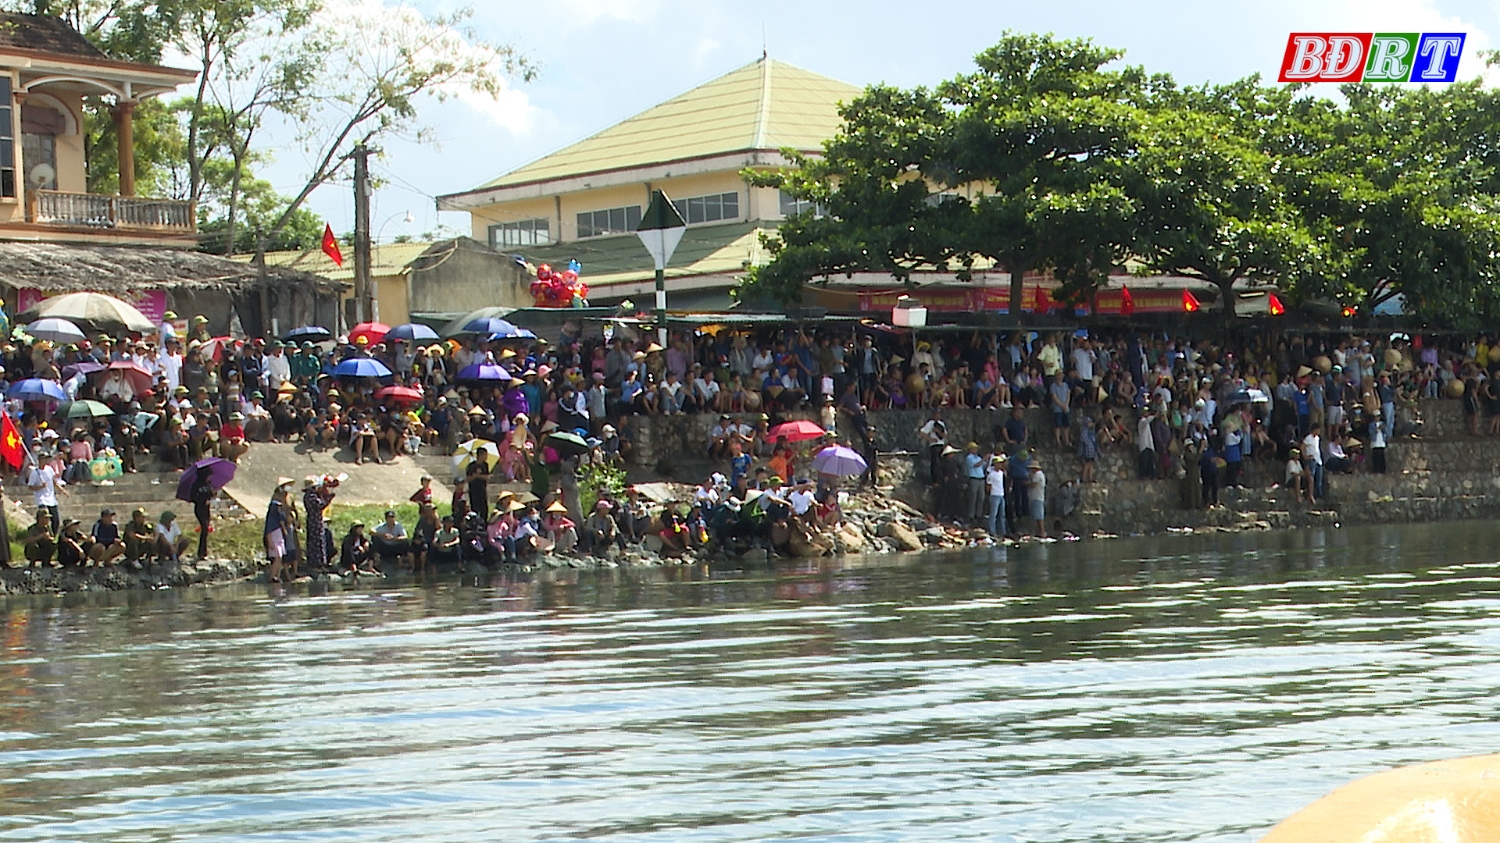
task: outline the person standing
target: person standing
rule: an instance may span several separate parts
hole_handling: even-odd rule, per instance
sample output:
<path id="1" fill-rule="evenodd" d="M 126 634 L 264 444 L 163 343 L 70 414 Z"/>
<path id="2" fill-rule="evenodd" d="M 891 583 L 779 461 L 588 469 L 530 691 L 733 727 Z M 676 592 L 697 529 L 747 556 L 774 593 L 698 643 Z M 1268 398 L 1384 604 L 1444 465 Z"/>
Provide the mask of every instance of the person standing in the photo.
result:
<path id="1" fill-rule="evenodd" d="M 1063 370 L 1058 369 L 1053 378 L 1053 382 L 1048 386 L 1049 404 L 1053 416 L 1054 444 L 1060 448 L 1066 448 L 1072 446 L 1070 410 L 1071 406 L 1071 387 L 1066 381 Z"/>
<path id="2" fill-rule="evenodd" d="M 1038 460 L 1034 458 L 1029 463 L 1028 494 L 1031 517 L 1036 521 L 1036 535 L 1040 537 L 1046 536 L 1045 521 L 1045 499 L 1047 479 Z"/>
<path id="3" fill-rule="evenodd" d="M 947 427 L 942 418 L 942 412 L 941 408 L 934 408 L 929 419 L 919 430 L 919 434 L 927 446 L 929 457 L 929 482 L 937 485 L 940 475 L 940 463 L 943 451 L 947 444 Z"/>
<path id="4" fill-rule="evenodd" d="M 1370 451 L 1372 471 L 1377 474 L 1385 474 L 1387 469 L 1386 456 L 1386 448 L 1387 444 L 1384 418 L 1374 420 L 1370 424 Z"/>
<path id="5" fill-rule="evenodd" d="M 211 481 L 211 470 L 208 465 L 195 467 L 195 475 L 189 490 L 189 501 L 193 505 L 195 517 L 199 527 L 199 538 L 196 558 L 200 561 L 206 558 L 208 547 L 208 536 L 211 529 L 211 511 L 210 504 L 217 492 Z"/>
<path id="6" fill-rule="evenodd" d="M 304 482 L 303 497 L 303 507 L 305 512 L 306 530 L 305 555 L 310 572 L 318 572 L 326 567 L 328 560 L 328 545 L 323 517 L 323 513 L 335 494 L 330 485 L 338 482 L 328 478 L 320 480 L 309 478 Z"/>
<path id="7" fill-rule="evenodd" d="M 1005 487 L 1006 483 L 1005 466 L 1006 457 L 1002 454 L 992 458 L 986 473 L 986 483 L 988 487 L 988 530 L 992 537 L 999 538 L 1008 533 L 1005 512 Z"/>
<path id="8" fill-rule="evenodd" d="M 263 536 L 263 545 L 269 561 L 268 581 L 274 583 L 281 580 L 283 559 L 286 554 L 286 532 L 288 525 L 285 515 L 285 503 L 288 490 L 286 484 L 279 484 L 273 492 L 264 521 Z"/>
<path id="9" fill-rule="evenodd" d="M 1149 408 L 1142 411 L 1137 423 L 1136 441 L 1139 449 L 1138 458 L 1138 474 L 1141 479 L 1153 479 L 1156 475 L 1156 456 L 1152 431 L 1153 413 Z"/>
<path id="10" fill-rule="evenodd" d="M 986 480 L 985 459 L 979 452 L 979 445 L 972 441 L 967 444 L 967 451 L 963 459 L 966 481 L 966 495 L 963 513 L 967 521 L 977 524 L 985 517 L 986 489 Z"/>
<path id="11" fill-rule="evenodd" d="M 46 510 L 49 514 L 52 536 L 60 533 L 60 514 L 57 496 L 57 492 L 62 489 L 66 495 L 66 484 L 58 474 L 53 465 L 34 457 L 31 470 L 27 475 L 27 484 L 33 493 L 35 507 L 39 510 Z"/>

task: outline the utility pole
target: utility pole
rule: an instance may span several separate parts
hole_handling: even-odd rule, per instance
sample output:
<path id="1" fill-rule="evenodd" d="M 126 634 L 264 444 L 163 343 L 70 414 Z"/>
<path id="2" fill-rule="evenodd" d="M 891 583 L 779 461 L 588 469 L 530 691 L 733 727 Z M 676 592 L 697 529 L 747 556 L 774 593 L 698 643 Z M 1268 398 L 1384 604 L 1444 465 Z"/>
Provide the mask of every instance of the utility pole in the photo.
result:
<path id="1" fill-rule="evenodd" d="M 354 204 L 355 212 L 354 255 L 356 311 L 356 322 L 366 322 L 375 320 L 374 292 L 371 281 L 371 257 L 369 157 L 370 149 L 362 142 L 355 146 L 350 155 L 354 161 Z"/>

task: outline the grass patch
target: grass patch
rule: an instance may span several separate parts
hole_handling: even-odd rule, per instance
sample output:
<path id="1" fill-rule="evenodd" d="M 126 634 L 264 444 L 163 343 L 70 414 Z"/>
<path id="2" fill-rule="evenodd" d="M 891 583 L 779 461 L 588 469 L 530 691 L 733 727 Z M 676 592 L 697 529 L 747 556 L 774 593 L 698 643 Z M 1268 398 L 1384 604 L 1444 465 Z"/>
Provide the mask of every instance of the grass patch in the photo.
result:
<path id="1" fill-rule="evenodd" d="M 241 560 L 263 560 L 265 555 L 262 539 L 264 525 L 263 516 L 239 521 L 221 520 L 216 522 L 214 531 L 210 537 L 210 555 Z M 340 505 L 336 499 L 330 510 L 325 510 L 325 517 L 329 519 L 335 543 L 340 542 L 356 520 L 366 524 L 367 532 L 384 521 L 385 504 Z M 410 502 L 404 502 L 394 507 L 398 520 L 410 535 L 414 530 L 418 517 L 418 506 Z M 436 505 L 439 518 L 450 513 L 450 504 L 443 502 Z M 196 546 L 196 525 L 189 522 L 188 526 Z M 305 520 L 299 539 L 299 546 L 306 541 Z M 336 553 L 336 547 L 329 550 Z"/>

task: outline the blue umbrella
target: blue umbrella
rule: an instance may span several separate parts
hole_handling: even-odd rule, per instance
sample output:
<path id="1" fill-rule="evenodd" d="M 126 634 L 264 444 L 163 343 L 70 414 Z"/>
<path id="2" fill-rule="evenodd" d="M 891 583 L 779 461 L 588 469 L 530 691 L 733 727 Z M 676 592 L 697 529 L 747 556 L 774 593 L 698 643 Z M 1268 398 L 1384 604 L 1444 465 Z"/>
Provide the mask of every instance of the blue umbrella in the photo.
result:
<path id="1" fill-rule="evenodd" d="M 36 378 L 29 378 L 13 384 L 6 393 L 8 398 L 29 401 L 51 400 L 62 401 L 68 400 L 68 396 L 60 384 L 54 381 Z"/>
<path id="2" fill-rule="evenodd" d="M 529 329 L 522 327 L 513 327 L 513 330 L 509 332 L 498 332 L 490 334 L 486 339 L 490 342 L 521 339 L 537 339 L 535 333 Z"/>
<path id="3" fill-rule="evenodd" d="M 458 333 L 494 335 L 498 334 L 504 337 L 517 337 L 519 329 L 515 325 L 504 319 L 497 317 L 486 317 L 472 320 L 464 325 L 463 329 Z"/>
<path id="4" fill-rule="evenodd" d="M 458 373 L 457 380 L 461 382 L 482 383 L 491 383 L 508 382 L 514 378 L 502 367 L 496 364 L 488 363 L 476 363 L 463 368 Z"/>
<path id="5" fill-rule="evenodd" d="M 425 325 L 416 323 L 408 323 L 397 326 L 389 331 L 385 337 L 386 341 L 396 340 L 413 341 L 437 341 L 441 338 L 433 329 Z"/>
<path id="6" fill-rule="evenodd" d="M 378 360 L 366 357 L 352 357 L 341 362 L 334 367 L 332 374 L 337 377 L 359 377 L 382 378 L 391 377 L 392 373 L 390 369 Z"/>
<path id="7" fill-rule="evenodd" d="M 292 329 L 282 336 L 283 341 L 310 342 L 322 342 L 332 339 L 332 333 L 327 329 L 320 326 L 309 325 Z"/>

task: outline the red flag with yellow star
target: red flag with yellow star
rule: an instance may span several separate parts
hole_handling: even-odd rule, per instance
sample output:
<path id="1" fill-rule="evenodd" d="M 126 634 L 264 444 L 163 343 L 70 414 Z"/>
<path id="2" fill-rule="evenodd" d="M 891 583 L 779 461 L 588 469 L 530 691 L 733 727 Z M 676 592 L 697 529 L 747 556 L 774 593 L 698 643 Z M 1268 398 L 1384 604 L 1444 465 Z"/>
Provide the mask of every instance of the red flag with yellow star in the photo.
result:
<path id="1" fill-rule="evenodd" d="M 22 437 L 15 423 L 9 414 L 5 413 L 0 424 L 0 459 L 13 469 L 19 469 L 24 461 L 25 450 Z"/>

